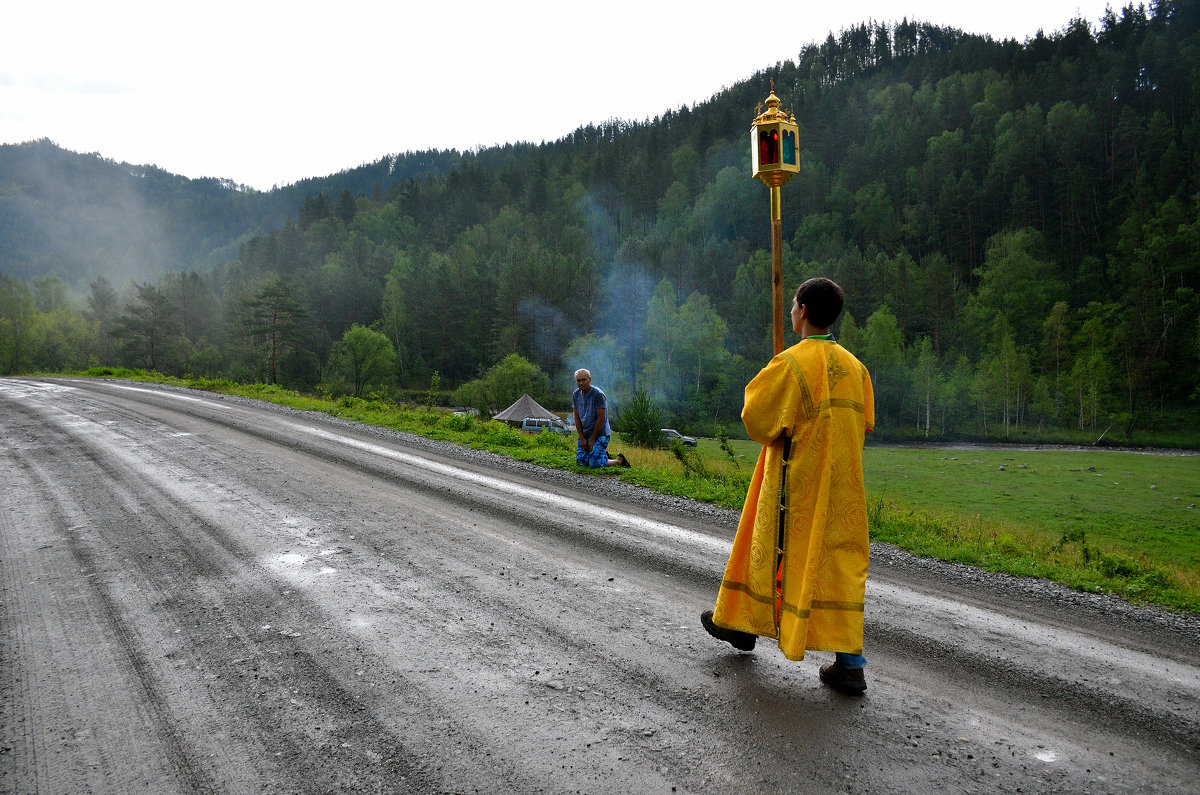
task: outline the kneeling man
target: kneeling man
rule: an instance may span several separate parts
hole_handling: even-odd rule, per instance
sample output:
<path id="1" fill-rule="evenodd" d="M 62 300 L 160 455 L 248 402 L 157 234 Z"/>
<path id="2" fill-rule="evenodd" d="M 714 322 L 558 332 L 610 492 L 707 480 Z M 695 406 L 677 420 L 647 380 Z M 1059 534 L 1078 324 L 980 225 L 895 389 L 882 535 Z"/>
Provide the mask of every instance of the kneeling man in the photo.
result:
<path id="1" fill-rule="evenodd" d="M 576 459 L 578 465 L 596 468 L 608 466 L 630 467 L 629 463 L 622 453 L 610 459 L 606 450 L 611 434 L 607 416 L 607 398 L 600 389 L 592 385 L 590 372 L 584 368 L 575 372 L 576 388 L 573 393 L 573 405 L 575 425 L 578 437 Z"/>

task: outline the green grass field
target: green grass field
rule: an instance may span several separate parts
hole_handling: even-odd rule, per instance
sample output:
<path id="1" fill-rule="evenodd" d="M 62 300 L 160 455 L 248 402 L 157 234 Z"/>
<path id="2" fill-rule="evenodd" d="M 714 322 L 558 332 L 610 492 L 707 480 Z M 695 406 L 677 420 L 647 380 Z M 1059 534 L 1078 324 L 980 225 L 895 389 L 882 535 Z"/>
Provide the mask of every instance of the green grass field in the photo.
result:
<path id="1" fill-rule="evenodd" d="M 918 450 L 898 448 L 868 447 L 864 453 L 864 473 L 870 494 L 906 506 L 955 515 L 966 521 L 991 521 L 998 525 L 1036 533 L 1051 541 L 1081 538 L 1162 563 L 1200 571 L 1200 457 L 1178 457 L 1101 450 L 1091 451 Z"/>
<path id="2" fill-rule="evenodd" d="M 1015 575 L 1047 578 L 1080 590 L 1115 593 L 1132 600 L 1200 614 L 1200 457 L 1180 457 L 1109 451 L 966 449 L 920 449 L 869 445 L 863 453 L 872 539 L 892 543 L 914 553 Z M 170 383 L 260 399 L 452 442 L 553 468 L 581 471 L 600 477 L 615 477 L 666 493 L 740 509 L 760 447 L 751 441 L 729 440 L 731 455 L 714 439 L 700 439 L 695 451 L 647 450 L 623 444 L 619 434 L 609 449 L 626 452 L 634 464 L 632 469 L 579 470 L 574 463 L 574 440 L 557 434 L 528 435 L 501 423 L 480 421 L 441 410 L 350 398 L 329 400 L 293 393 L 279 387 L 165 378 L 151 374 L 106 369 L 86 374 Z"/>
<path id="3" fill-rule="evenodd" d="M 863 455 L 873 538 L 888 541 L 917 554 L 966 563 L 994 571 L 1050 579 L 1080 590 L 1116 593 L 1132 601 L 1151 603 L 1196 614 L 1200 608 L 1200 459 L 1102 450 L 1090 451 L 923 450 L 869 446 Z"/>
<path id="4" fill-rule="evenodd" d="M 1021 576 L 1044 577 L 1081 590 L 1116 593 L 1133 600 L 1200 613 L 1200 457 L 1156 455 L 1119 451 L 964 449 L 869 446 L 864 451 L 864 471 L 874 539 L 887 541 L 918 554 Z M 734 452 L 752 462 L 759 445 L 735 440 Z"/>

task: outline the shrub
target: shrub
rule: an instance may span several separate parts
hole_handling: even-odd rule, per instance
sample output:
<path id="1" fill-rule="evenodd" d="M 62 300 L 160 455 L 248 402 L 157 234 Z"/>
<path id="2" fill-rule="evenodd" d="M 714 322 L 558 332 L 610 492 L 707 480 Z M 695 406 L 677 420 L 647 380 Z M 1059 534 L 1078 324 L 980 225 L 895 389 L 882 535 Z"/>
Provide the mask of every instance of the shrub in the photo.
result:
<path id="1" fill-rule="evenodd" d="M 670 444 L 670 450 L 683 467 L 685 477 L 709 478 L 710 474 L 703 457 L 696 450 L 686 448 L 679 440 L 673 440 Z"/>
<path id="2" fill-rule="evenodd" d="M 735 468 L 740 470 L 740 464 L 738 460 L 737 455 L 730 444 L 728 435 L 724 427 L 720 427 L 716 437 L 720 447 L 726 454 L 734 464 Z"/>
<path id="3" fill-rule="evenodd" d="M 542 448 L 553 449 L 561 449 L 565 450 L 573 447 L 573 439 L 563 434 L 547 430 L 542 432 L 534 434 L 532 438 L 535 446 Z"/>
<path id="4" fill-rule="evenodd" d="M 481 378 L 463 384 L 454 393 L 452 399 L 456 405 L 467 406 L 477 409 L 481 416 L 489 416 L 509 405 L 527 392 L 536 401 L 545 401 L 551 392 L 551 379 L 534 364 L 517 354 L 510 354 L 487 370 Z"/>
<path id="5" fill-rule="evenodd" d="M 653 402 L 643 390 L 639 390 L 634 395 L 621 415 L 619 429 L 626 441 L 642 447 L 654 448 L 662 446 L 662 412 Z"/>
<path id="6" fill-rule="evenodd" d="M 340 340 L 333 346 L 326 375 L 330 390 L 339 394 L 348 393 L 360 398 L 374 387 L 386 390 L 387 385 L 394 380 L 396 356 L 391 340 L 380 332 L 355 324 L 345 331 Z"/>
<path id="7" fill-rule="evenodd" d="M 431 377 L 430 386 L 424 397 L 424 403 L 427 408 L 432 409 L 437 401 L 437 397 L 441 389 L 441 379 L 439 371 L 434 371 Z"/>
<path id="8" fill-rule="evenodd" d="M 476 425 L 475 419 L 471 416 L 467 414 L 449 414 L 442 423 L 449 430 L 460 432 L 469 432 L 474 430 Z"/>
<path id="9" fill-rule="evenodd" d="M 1105 575 L 1117 579 L 1128 579 L 1141 574 L 1141 568 L 1137 562 L 1120 553 L 1102 552 L 1096 555 L 1099 570 Z"/>
<path id="10" fill-rule="evenodd" d="M 479 425 L 478 435 L 483 443 L 504 447 L 515 447 L 524 446 L 526 442 L 525 436 L 517 429 L 507 424 L 493 420 Z"/>

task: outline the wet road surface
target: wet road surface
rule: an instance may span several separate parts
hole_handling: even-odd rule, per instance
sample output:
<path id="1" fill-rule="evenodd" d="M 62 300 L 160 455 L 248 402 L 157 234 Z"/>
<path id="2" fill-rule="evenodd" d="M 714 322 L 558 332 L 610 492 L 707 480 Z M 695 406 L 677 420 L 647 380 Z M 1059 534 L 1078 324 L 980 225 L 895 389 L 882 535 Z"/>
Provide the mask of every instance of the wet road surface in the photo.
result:
<path id="1" fill-rule="evenodd" d="M 736 523 L 734 514 L 646 493 L 618 482 L 544 470 L 330 419 L 212 394 L 118 382 L 0 378 L 0 792 L 930 792 L 1193 792 L 1200 777 L 1200 636 L 1197 621 L 915 558 L 874 545 L 866 618 L 867 694 L 855 700 L 824 689 L 815 675 L 828 653 L 789 663 L 768 640 L 742 654 L 704 634 L 697 615 L 711 607 Z"/>

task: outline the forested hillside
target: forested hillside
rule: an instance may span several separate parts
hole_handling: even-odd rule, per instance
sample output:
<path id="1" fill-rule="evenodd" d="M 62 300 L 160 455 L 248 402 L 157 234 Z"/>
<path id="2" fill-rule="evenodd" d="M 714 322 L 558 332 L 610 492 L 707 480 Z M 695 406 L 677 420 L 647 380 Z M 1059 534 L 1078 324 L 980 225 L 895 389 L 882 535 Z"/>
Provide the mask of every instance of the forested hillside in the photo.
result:
<path id="1" fill-rule="evenodd" d="M 458 386 L 520 356 L 552 379 L 541 398 L 553 404 L 569 393 L 571 369 L 585 365 L 620 405 L 642 389 L 680 426 L 700 431 L 736 426 L 743 385 L 771 355 L 768 190 L 749 176 L 748 125 L 772 87 L 800 124 L 802 173 L 783 189 L 785 283 L 827 274 L 846 287 L 849 304 L 837 334 L 873 371 L 880 431 L 899 435 L 997 437 L 1072 430 L 1127 440 L 1183 421 L 1200 394 L 1200 7 L 1191 1 L 1161 0 L 1148 9 L 1128 7 L 1093 25 L 1081 19 L 1020 44 L 914 22 L 864 24 L 803 47 L 795 60 L 776 65 L 694 107 L 673 108 L 654 120 L 589 125 L 552 144 L 518 144 L 468 153 L 429 153 L 407 174 L 395 158 L 263 196 L 291 198 L 289 217 L 269 232 L 242 241 L 234 259 L 208 267 L 192 258 L 185 269 L 128 286 L 95 279 L 84 306 L 73 305 L 63 284 L 0 268 L 0 371 L 13 372 L 104 363 L 341 392 Z M 390 364 L 381 377 L 363 375 L 373 355 Z"/>
<path id="2" fill-rule="evenodd" d="M 306 197 L 318 193 L 358 192 L 387 182 L 445 173 L 461 160 L 457 152 L 408 152 L 327 177 L 308 179 L 265 193 L 221 179 L 189 179 L 168 173 L 158 167 L 115 162 L 95 154 L 83 155 L 64 150 L 45 139 L 18 144 L 0 145 L 0 274 L 35 280 L 53 276 L 75 291 L 86 291 L 90 282 L 103 274 L 112 283 L 151 280 L 168 271 L 204 270 L 237 257 L 240 244 L 283 224 Z"/>

